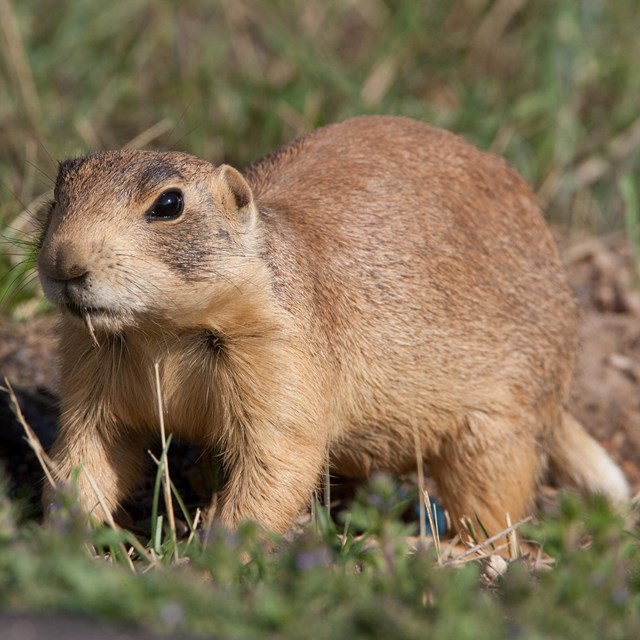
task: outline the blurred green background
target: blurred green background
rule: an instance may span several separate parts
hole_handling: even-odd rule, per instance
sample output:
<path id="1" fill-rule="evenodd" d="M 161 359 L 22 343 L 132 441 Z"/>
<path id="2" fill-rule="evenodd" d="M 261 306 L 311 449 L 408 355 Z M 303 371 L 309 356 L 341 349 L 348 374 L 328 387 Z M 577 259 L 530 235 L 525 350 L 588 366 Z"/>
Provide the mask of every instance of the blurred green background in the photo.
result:
<path id="1" fill-rule="evenodd" d="M 50 187 L 58 159 L 92 149 L 137 146 L 186 150 L 218 163 L 224 161 L 241 166 L 302 132 L 358 113 L 406 114 L 453 130 L 483 148 L 502 154 L 532 183 L 549 218 L 572 229 L 606 232 L 626 225 L 635 238 L 633 216 L 640 162 L 640 45 L 637 0 L 232 0 L 204 1 L 112 0 L 102 3 L 85 0 L 0 0 L 0 222 L 29 231 L 19 213 Z M 9 264 L 13 246 L 4 244 L 6 254 L 0 265 L 0 284 L 6 291 L 25 269 Z M 20 239 L 19 233 L 6 228 L 3 234 Z"/>
<path id="2" fill-rule="evenodd" d="M 549 219 L 574 235 L 625 229 L 637 258 L 640 254 L 637 220 L 640 161 L 640 14 L 637 0 L 109 0 L 0 0 L 0 309 L 14 318 L 29 317 L 38 306 L 29 259 L 35 232 L 30 218 L 52 185 L 58 159 L 95 149 L 129 146 L 183 150 L 240 167 L 294 136 L 330 122 L 362 113 L 403 114 L 451 129 L 479 146 L 505 156 L 532 184 Z M 128 537 L 108 529 L 87 532 L 73 507 L 48 528 L 25 526 L 15 514 L 0 478 L 0 606 L 31 610 L 61 610 L 138 623 L 166 631 L 175 628 L 241 638 L 276 637 L 314 638 L 407 637 L 631 638 L 640 636 L 640 544 L 601 503 L 583 514 L 576 505 L 565 501 L 559 521 L 548 520 L 535 538 L 560 559 L 554 570 L 530 577 L 525 563 L 515 562 L 498 587 L 478 588 L 480 568 L 475 562 L 452 570 L 438 567 L 433 555 L 407 556 L 405 531 L 395 519 L 365 503 L 354 510 L 353 522 L 382 541 L 379 552 L 349 534 L 340 544 L 336 530 L 328 529 L 320 539 L 304 536 L 275 555 L 264 551 L 255 532 L 216 541 L 205 550 L 195 541 L 180 548 L 191 560 L 170 573 L 159 566 L 173 561 L 171 538 L 165 537 L 155 570 L 133 580 L 115 547 Z M 90 560 L 83 547 L 89 543 L 109 550 L 114 563 Z M 320 549 L 318 566 L 306 569 L 299 561 Z M 586 534 L 593 541 L 590 554 L 582 549 Z"/>

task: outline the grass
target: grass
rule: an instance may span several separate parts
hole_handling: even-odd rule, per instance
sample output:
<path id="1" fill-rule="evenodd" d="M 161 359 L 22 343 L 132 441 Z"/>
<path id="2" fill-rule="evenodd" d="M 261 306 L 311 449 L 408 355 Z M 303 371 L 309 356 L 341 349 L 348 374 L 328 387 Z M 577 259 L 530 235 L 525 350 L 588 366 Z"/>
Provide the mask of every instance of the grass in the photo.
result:
<path id="1" fill-rule="evenodd" d="M 55 159 L 99 147 L 121 147 L 147 131 L 146 144 L 187 150 L 217 162 L 246 163 L 301 132 L 350 115 L 375 112 L 410 115 L 453 129 L 482 147 L 503 153 L 539 190 L 551 215 L 558 220 L 604 228 L 623 223 L 622 203 L 610 178 L 619 173 L 637 174 L 640 82 L 635 66 L 640 50 L 635 31 L 634 0 L 575 0 L 429 2 L 369 0 L 309 2 L 294 0 L 157 3 L 146 0 L 115 1 L 97 11 L 90 0 L 2 2 L 4 46 L 0 61 L 0 75 L 6 88 L 0 108 L 2 182 L 25 204 L 49 187 Z M 5 193 L 5 216 L 19 207 L 10 193 Z"/>
<path id="2" fill-rule="evenodd" d="M 440 538 L 426 543 L 424 532 L 416 539 L 417 524 L 401 519 L 411 499 L 390 476 L 376 476 L 357 493 L 354 503 L 335 520 L 321 504 L 315 505 L 316 518 L 292 541 L 283 540 L 249 522 L 233 533 L 216 525 L 198 526 L 199 511 L 193 522 L 175 489 L 173 498 L 182 511 L 189 530 L 183 537 L 176 534 L 167 455 L 172 439 L 164 439 L 155 482 L 151 537 L 145 542 L 108 519 L 110 526 L 88 526 L 87 519 L 77 508 L 73 484 L 61 490 L 47 522 L 43 525 L 22 516 L 19 506 L 9 500 L 0 474 L 0 602 L 11 610 L 88 615 L 97 620 L 147 627 L 160 633 L 182 632 L 228 638 L 420 638 L 424 637 L 629 638 L 640 632 L 640 539 L 602 497 L 583 501 L 572 495 L 561 496 L 558 515 L 534 527 L 519 522 L 491 539 L 458 552 L 443 551 Z M 542 563 L 519 554 L 512 533 L 517 528 L 529 547 L 552 553 L 556 563 Z M 9 382 L 5 383 L 17 414 L 43 467 L 50 472 L 53 468 L 22 415 Z M 497 561 L 496 553 L 507 536 L 511 562 Z M 166 524 L 161 513 L 161 485 L 164 489 Z M 436 515 L 427 508 L 432 531 Z M 94 487 L 99 504 L 103 503 L 99 490 Z"/>
<path id="3" fill-rule="evenodd" d="M 15 219 L 23 208 L 35 209 L 34 200 L 51 188 L 57 160 L 95 148 L 154 146 L 190 151 L 217 163 L 224 161 L 241 166 L 299 134 L 332 121 L 361 113 L 392 113 L 416 117 L 456 131 L 482 147 L 503 154 L 532 183 L 550 219 L 576 229 L 604 231 L 625 227 L 625 196 L 616 187 L 617 176 L 637 180 L 640 164 L 640 82 L 635 61 L 640 58 L 640 44 L 635 34 L 635 0 L 576 0 L 430 2 L 369 0 L 297 0 L 158 3 L 147 0 L 116 0 L 98 11 L 90 0 L 0 2 L 2 48 L 0 52 L 0 224 L 16 226 L 29 233 L 28 219 Z M 10 310 L 32 301 L 35 287 L 23 284 L 29 273 L 16 256 L 0 257 L 0 294 Z"/>
<path id="4" fill-rule="evenodd" d="M 640 165 L 640 74 L 636 0 L 462 0 L 454 2 L 421 2 L 417 0 L 239 0 L 164 2 L 115 0 L 100 7 L 88 0 L 0 0 L 0 232 L 7 238 L 0 256 L 0 299 L 15 320 L 42 307 L 34 285 L 30 284 L 34 231 L 28 213 L 35 213 L 37 199 L 51 189 L 57 160 L 92 149 L 140 146 L 178 149 L 241 166 L 299 134 L 332 121 L 361 113 L 392 113 L 416 117 L 456 131 L 481 147 L 503 154 L 533 185 L 549 219 L 577 232 L 626 229 L 636 265 L 640 259 L 637 183 Z M 400 520 L 396 486 L 381 478 L 360 494 L 346 521 L 335 525 L 318 505 L 317 524 L 292 543 L 264 542 L 265 535 L 249 525 L 233 535 L 194 526 L 185 539 L 178 539 L 159 505 L 161 492 L 170 505 L 171 482 L 166 473 L 167 440 L 159 460 L 152 535 L 146 542 L 116 528 L 88 529 L 68 495 L 47 527 L 38 526 L 0 491 L 0 600 L 6 607 L 34 611 L 64 611 L 142 625 L 163 631 L 180 630 L 231 637 L 352 638 L 422 637 L 640 638 L 640 548 L 637 537 L 597 498 L 584 503 L 565 496 L 558 516 L 525 531 L 557 559 L 553 570 L 534 574 L 522 559 L 510 563 L 505 574 L 487 581 L 481 562 L 441 563 L 433 546 L 407 554 L 407 525 Z"/>
<path id="5" fill-rule="evenodd" d="M 311 526 L 291 544 L 272 539 L 267 545 L 264 534 L 249 524 L 233 534 L 214 528 L 206 538 L 200 535 L 178 542 L 179 554 L 170 552 L 173 544 L 169 533 L 150 563 L 133 550 L 134 575 L 116 549 L 131 542 L 128 534 L 105 528 L 88 530 L 70 500 L 63 503 L 46 528 L 20 520 L 14 504 L 0 500 L 0 600 L 11 609 L 89 614 L 103 620 L 141 625 L 163 632 L 180 631 L 234 638 L 421 638 L 425 637 L 630 638 L 640 633 L 640 547 L 637 539 L 625 532 L 621 522 L 600 499 L 584 504 L 568 496 L 561 501 L 561 515 L 525 532 L 556 554 L 556 568 L 532 575 L 528 564 L 518 559 L 488 585 L 480 564 L 472 561 L 456 567 L 437 564 L 433 548 L 408 554 L 405 538 L 409 528 L 399 520 L 398 490 L 389 478 L 378 478 L 358 496 L 352 510 L 346 538 L 340 541 L 330 520 L 323 520 L 317 531 Z M 350 528 L 367 531 L 380 542 L 372 546 L 350 532 Z M 165 564 L 178 554 L 181 563 Z M 97 549 L 96 558 L 85 549 Z"/>
<path id="6" fill-rule="evenodd" d="M 637 288 L 640 284 L 640 212 L 637 189 L 633 176 L 629 174 L 625 174 L 619 181 L 619 188 L 624 202 L 625 220 L 625 226 L 630 248 L 630 255 L 633 266 L 632 272 L 633 276 L 633 285 Z"/>
<path id="7" fill-rule="evenodd" d="M 223 0 L 215 4 L 196 0 L 160 3 L 149 0 L 115 0 L 97 11 L 90 0 L 0 0 L 0 87 L 0 224 L 13 225 L 21 209 L 51 188 L 57 160 L 95 148 L 116 148 L 128 144 L 186 150 L 218 163 L 225 161 L 241 166 L 299 134 L 329 122 L 362 113 L 392 113 L 415 117 L 452 129 L 478 145 L 502 154 L 532 183 L 550 219 L 576 229 L 604 231 L 625 227 L 625 198 L 615 186 L 620 175 L 636 181 L 640 165 L 640 77 L 636 71 L 640 45 L 635 33 L 635 0 L 465 0 L 458 2 L 342 0 Z M 27 274 L 6 255 L 0 262 L 0 286 L 11 308 L 34 297 L 32 286 L 13 296 Z"/>

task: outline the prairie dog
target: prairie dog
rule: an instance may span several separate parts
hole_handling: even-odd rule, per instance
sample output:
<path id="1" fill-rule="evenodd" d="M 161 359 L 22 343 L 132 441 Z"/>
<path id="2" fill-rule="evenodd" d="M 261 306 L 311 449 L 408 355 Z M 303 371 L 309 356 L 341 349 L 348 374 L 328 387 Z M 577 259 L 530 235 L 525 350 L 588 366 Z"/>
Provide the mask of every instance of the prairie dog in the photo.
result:
<path id="1" fill-rule="evenodd" d="M 46 297 L 61 308 L 62 410 L 60 433 L 52 453 L 63 481 L 79 465 L 92 476 L 113 511 L 139 480 L 148 437 L 159 430 L 152 364 L 160 363 L 166 427 L 179 436 L 220 452 L 225 479 L 216 514 L 228 527 L 250 518 L 277 532 L 284 532 L 308 501 L 328 457 L 335 473 L 360 478 L 377 469 L 402 473 L 415 467 L 415 435 L 456 528 L 465 516 L 495 534 L 527 513 L 547 462 L 567 483 L 623 501 L 630 495 L 623 473 L 563 407 L 571 377 L 576 338 L 575 309 L 558 254 L 530 189 L 501 159 L 477 149 L 452 134 L 409 119 L 393 117 L 360 117 L 320 129 L 253 164 L 244 173 L 178 152 L 108 151 L 62 162 L 37 262 Z M 79 475 L 79 499 L 85 511 L 104 518 L 84 472 Z"/>

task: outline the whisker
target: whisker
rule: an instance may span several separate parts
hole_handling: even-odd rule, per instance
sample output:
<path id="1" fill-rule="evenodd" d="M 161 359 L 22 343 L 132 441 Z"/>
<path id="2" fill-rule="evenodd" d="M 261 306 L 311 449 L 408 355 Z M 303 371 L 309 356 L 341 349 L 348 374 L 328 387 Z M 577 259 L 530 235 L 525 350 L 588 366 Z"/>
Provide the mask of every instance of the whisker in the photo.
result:
<path id="1" fill-rule="evenodd" d="M 26 163 L 35 169 L 40 173 L 46 178 L 48 182 L 48 186 L 50 187 L 55 184 L 55 179 L 44 171 L 43 169 L 36 164 L 28 160 L 27 159 Z M 53 159 L 49 156 L 52 161 Z"/>
<path id="2" fill-rule="evenodd" d="M 40 147 L 45 153 L 49 159 L 52 165 L 53 166 L 57 168 L 59 164 L 59 163 L 51 154 L 46 146 L 38 136 L 37 138 L 37 142 Z"/>
<path id="3" fill-rule="evenodd" d="M 28 252 L 23 251 L 11 252 L 7 251 L 3 251 L 2 256 L 13 258 L 21 258 L 30 259 L 31 257 Z M 5 243 L 10 244 L 0 238 L 0 244 Z"/>
<path id="4" fill-rule="evenodd" d="M 34 268 L 35 264 L 28 264 L 31 262 L 29 258 L 25 258 L 25 259 L 11 266 L 9 270 L 4 274 L 5 278 L 10 276 L 12 273 L 17 272 L 18 276 L 22 275 L 33 268 Z M 24 270 L 21 272 L 17 270 L 23 269 Z"/>
<path id="5" fill-rule="evenodd" d="M 21 274 L 10 283 L 4 293 L 0 298 L 0 309 L 5 310 L 9 307 L 10 303 L 14 300 L 29 286 L 38 279 L 36 272 L 31 274 Z M 20 280 L 24 275 L 25 279 L 21 281 Z"/>
<path id="6" fill-rule="evenodd" d="M 5 181 L 0 181 L 0 185 L 7 191 L 11 194 L 13 198 L 21 207 L 23 211 L 29 211 L 28 205 L 24 202 L 22 200 Z"/>
<path id="7" fill-rule="evenodd" d="M 0 232 L 0 243 L 7 245 L 7 244 L 12 245 L 16 247 L 21 247 L 36 248 L 38 245 L 37 241 L 29 234 L 25 232 L 21 232 L 24 236 L 23 238 L 19 238 L 10 236 Z"/>
<path id="8" fill-rule="evenodd" d="M 179 138 L 176 142 L 172 141 L 173 136 L 176 131 L 178 127 L 182 122 L 187 112 L 191 106 L 191 102 L 189 102 L 182 111 L 180 116 L 173 127 L 169 132 L 168 137 L 168 142 L 169 148 L 173 149 L 182 138 Z"/>
<path id="9" fill-rule="evenodd" d="M 201 125 L 197 125 L 191 129 L 187 131 L 179 138 L 173 143 L 173 147 L 177 146 L 180 142 L 192 134 L 199 129 L 203 128 L 202 127 Z"/>
<path id="10" fill-rule="evenodd" d="M 40 234 L 36 236 L 25 234 L 25 236 L 20 238 L 13 238 L 16 242 L 16 248 L 22 248 L 27 255 L 31 256 L 35 259 L 40 248 L 41 244 L 41 239 Z M 1 236 L 7 244 L 11 240 L 10 236 L 5 239 L 5 236 Z"/>

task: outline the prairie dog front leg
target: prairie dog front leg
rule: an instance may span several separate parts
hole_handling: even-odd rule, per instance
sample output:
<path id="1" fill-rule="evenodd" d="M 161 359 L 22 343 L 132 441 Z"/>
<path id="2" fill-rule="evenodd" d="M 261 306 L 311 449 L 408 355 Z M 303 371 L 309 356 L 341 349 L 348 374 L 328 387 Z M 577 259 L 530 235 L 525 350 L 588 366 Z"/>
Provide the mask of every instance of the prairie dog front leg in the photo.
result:
<path id="1" fill-rule="evenodd" d="M 144 460 L 144 442 L 138 434 L 124 434 L 125 430 L 117 424 L 100 425 L 91 420 L 83 421 L 78 418 L 63 419 L 59 435 L 51 452 L 51 457 L 55 467 L 55 480 L 59 483 L 68 483 L 77 469 L 77 501 L 81 509 L 96 521 L 103 522 L 109 518 L 100 505 L 101 499 L 110 513 L 114 512 L 122 501 L 139 482 Z M 43 503 L 46 511 L 55 502 L 55 489 L 48 483 L 43 492 Z"/>
<path id="2" fill-rule="evenodd" d="M 260 436 L 253 439 L 251 445 L 230 453 L 225 459 L 225 482 L 220 495 L 216 516 L 226 526 L 234 528 L 243 521 L 254 520 L 267 529 L 281 534 L 285 533 L 297 514 L 309 503 L 326 459 L 326 444 L 323 438 L 306 440 L 302 443 L 291 437 L 292 431 L 276 427 L 272 424 L 253 425 L 252 433 Z"/>

